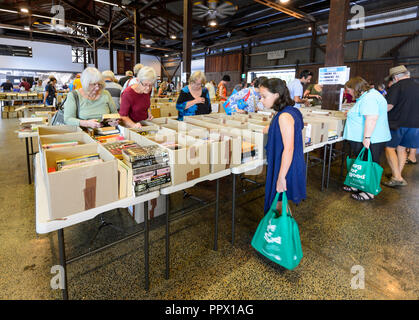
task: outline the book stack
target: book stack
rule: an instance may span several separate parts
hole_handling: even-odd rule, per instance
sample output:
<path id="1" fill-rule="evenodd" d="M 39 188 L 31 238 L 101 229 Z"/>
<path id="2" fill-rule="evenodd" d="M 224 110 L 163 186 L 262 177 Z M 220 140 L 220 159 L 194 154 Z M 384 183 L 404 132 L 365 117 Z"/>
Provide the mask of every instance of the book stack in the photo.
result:
<path id="1" fill-rule="evenodd" d="M 137 144 L 130 140 L 123 140 L 119 141 L 107 143 L 102 144 L 108 151 L 114 155 L 114 157 L 120 160 L 123 160 L 122 150 L 125 148 L 131 148 L 137 146 Z"/>
<path id="2" fill-rule="evenodd" d="M 63 171 L 65 170 L 77 168 L 84 167 L 98 163 L 102 162 L 104 161 L 100 158 L 98 153 L 94 154 L 85 155 L 81 156 L 72 158 L 65 159 L 61 159 L 56 161 L 56 168 L 49 168 L 47 172 Z"/>
<path id="3" fill-rule="evenodd" d="M 246 141 L 243 141 L 242 144 L 242 158 L 241 156 L 242 163 L 245 163 L 251 160 L 255 157 L 257 156 L 257 151 L 254 144 L 251 143 Z"/>
<path id="4" fill-rule="evenodd" d="M 20 118 L 20 127 L 19 131 L 24 132 L 32 132 L 37 131 L 38 126 L 46 124 L 45 123 L 44 118 L 40 117 L 31 117 L 27 118 Z"/>
<path id="5" fill-rule="evenodd" d="M 78 141 L 62 141 L 60 142 L 54 142 L 50 143 L 42 144 L 42 148 L 45 149 L 51 149 L 65 147 L 73 146 L 78 145 Z"/>
<path id="6" fill-rule="evenodd" d="M 171 173 L 169 163 L 169 157 L 168 152 L 158 146 L 140 146 L 136 144 L 131 147 L 126 147 L 122 149 L 122 153 L 124 161 L 133 171 L 133 183 L 136 196 L 149 192 L 157 190 L 164 186 L 168 185 L 171 181 Z"/>

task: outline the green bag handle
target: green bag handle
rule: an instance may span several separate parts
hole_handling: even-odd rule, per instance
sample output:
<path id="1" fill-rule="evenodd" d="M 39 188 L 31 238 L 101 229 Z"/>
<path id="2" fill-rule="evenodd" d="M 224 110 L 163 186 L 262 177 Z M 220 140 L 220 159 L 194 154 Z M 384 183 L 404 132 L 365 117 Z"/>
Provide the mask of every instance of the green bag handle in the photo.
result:
<path id="1" fill-rule="evenodd" d="M 287 199 L 286 192 L 282 192 L 282 215 L 286 215 L 288 207 L 288 201 Z M 275 197 L 271 206 L 271 211 L 276 211 L 277 204 L 279 200 L 279 195 L 281 194 L 277 192 Z"/>
<path id="2" fill-rule="evenodd" d="M 362 161 L 366 148 L 364 146 L 363 148 L 360 152 L 357 158 L 357 161 L 358 159 Z M 370 148 L 366 149 L 368 150 L 368 162 L 372 162 L 372 154 Z"/>

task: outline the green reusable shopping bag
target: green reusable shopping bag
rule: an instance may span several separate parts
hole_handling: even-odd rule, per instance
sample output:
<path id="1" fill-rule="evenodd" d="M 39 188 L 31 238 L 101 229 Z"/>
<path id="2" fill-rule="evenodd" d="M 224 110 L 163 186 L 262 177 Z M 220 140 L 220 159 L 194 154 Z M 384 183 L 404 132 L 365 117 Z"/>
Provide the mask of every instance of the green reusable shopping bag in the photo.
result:
<path id="1" fill-rule="evenodd" d="M 368 149 L 368 160 L 364 162 L 364 155 L 366 148 L 364 147 L 360 152 L 356 159 L 351 159 L 347 156 L 347 167 L 348 173 L 345 180 L 344 184 L 351 187 L 356 188 L 360 190 L 368 192 L 374 195 L 378 195 L 381 191 L 380 183 L 383 171 L 383 168 L 379 164 L 372 161 L 372 155 L 370 149 Z"/>
<path id="2" fill-rule="evenodd" d="M 290 213 L 287 202 L 286 192 L 283 192 L 282 203 L 282 215 L 276 209 L 280 193 L 277 193 L 269 211 L 261 221 L 251 242 L 251 244 L 256 250 L 267 258 L 287 269 L 291 270 L 298 266 L 303 256 L 298 225 Z"/>

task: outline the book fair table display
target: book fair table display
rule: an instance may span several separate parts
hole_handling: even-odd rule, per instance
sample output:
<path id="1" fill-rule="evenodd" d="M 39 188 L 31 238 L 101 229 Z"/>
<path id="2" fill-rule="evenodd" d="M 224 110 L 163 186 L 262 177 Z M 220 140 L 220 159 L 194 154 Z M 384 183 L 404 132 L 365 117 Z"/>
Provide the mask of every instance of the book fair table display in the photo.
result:
<path id="1" fill-rule="evenodd" d="M 64 268 L 69 263 L 96 252 L 102 248 L 75 258 L 65 259 L 64 228 L 86 221 L 113 209 L 143 205 L 144 238 L 145 274 L 145 289 L 149 289 L 149 260 L 148 256 L 149 218 L 149 201 L 163 197 L 165 204 L 161 214 L 166 214 L 166 279 L 170 273 L 170 222 L 186 215 L 214 205 L 214 250 L 217 250 L 219 203 L 219 179 L 233 174 L 232 215 L 232 244 L 234 244 L 236 199 L 236 177 L 245 174 L 260 175 L 265 164 L 265 147 L 267 139 L 267 129 L 273 116 L 269 113 L 262 114 L 254 113 L 230 116 L 216 113 L 207 115 L 186 117 L 182 123 L 172 117 L 160 118 L 142 122 L 142 129 L 129 129 L 121 126 L 109 127 L 104 116 L 104 127 L 86 132 L 77 127 L 67 126 L 38 126 L 36 131 L 26 133 L 38 137 L 39 152 L 36 156 L 35 171 L 37 233 L 58 232 L 60 263 Z M 345 118 L 342 113 L 327 111 L 320 114 L 312 110 L 303 110 L 305 126 L 303 134 L 304 152 L 308 153 L 324 146 L 322 177 L 322 191 L 326 174 L 326 163 L 328 167 L 326 186 L 329 179 L 333 144 L 341 140 Z M 170 195 L 179 192 L 189 195 L 185 190 L 205 181 L 216 181 L 215 200 L 206 201 L 190 196 L 201 205 L 170 212 Z M 72 196 L 71 202 L 61 191 L 63 184 Z M 138 232 L 115 243 L 135 237 Z M 62 297 L 68 298 L 67 288 Z M 325 158 L 329 149 L 329 161 Z M 264 185 L 256 182 L 258 188 Z"/>

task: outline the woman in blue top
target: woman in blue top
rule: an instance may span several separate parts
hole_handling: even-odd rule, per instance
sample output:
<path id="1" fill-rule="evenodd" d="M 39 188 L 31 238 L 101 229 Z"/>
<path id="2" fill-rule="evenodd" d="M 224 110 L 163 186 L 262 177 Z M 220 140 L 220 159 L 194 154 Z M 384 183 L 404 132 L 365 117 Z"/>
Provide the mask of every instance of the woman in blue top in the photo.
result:
<path id="1" fill-rule="evenodd" d="M 295 102 L 291 99 L 285 82 L 280 79 L 273 78 L 265 80 L 261 83 L 260 88 L 261 101 L 266 109 L 273 109 L 277 112 L 271 122 L 268 133 L 268 139 L 266 147 L 267 161 L 267 169 L 265 191 L 265 199 L 264 212 L 267 213 L 271 206 L 277 192 L 279 193 L 286 192 L 287 198 L 297 204 L 302 200 L 306 198 L 306 168 L 304 158 L 302 132 L 304 125 L 302 114 L 298 109 L 293 107 Z M 282 204 L 278 203 L 278 211 Z"/>
<path id="2" fill-rule="evenodd" d="M 191 76 L 189 80 L 189 85 L 184 87 L 181 91 L 178 98 L 176 103 L 176 107 L 178 111 L 178 121 L 183 121 L 183 116 L 190 116 L 203 114 L 207 114 L 211 113 L 211 102 L 209 94 L 208 89 L 204 86 L 206 82 L 206 78 L 204 74 L 200 71 L 195 71 Z"/>
<path id="3" fill-rule="evenodd" d="M 349 80 L 345 85 L 346 89 L 356 101 L 355 105 L 348 112 L 343 138 L 349 141 L 351 149 L 352 156 L 357 156 L 363 147 L 370 149 L 373 161 L 379 163 L 381 155 L 387 142 L 391 140 L 391 135 L 388 122 L 387 113 L 387 101 L 380 92 L 370 87 L 367 81 L 360 77 L 356 77 Z M 361 192 L 353 187 L 344 186 L 344 190 L 348 192 L 353 192 L 352 198 L 361 201 L 370 200 L 374 199 L 374 195 L 366 192 Z"/>

